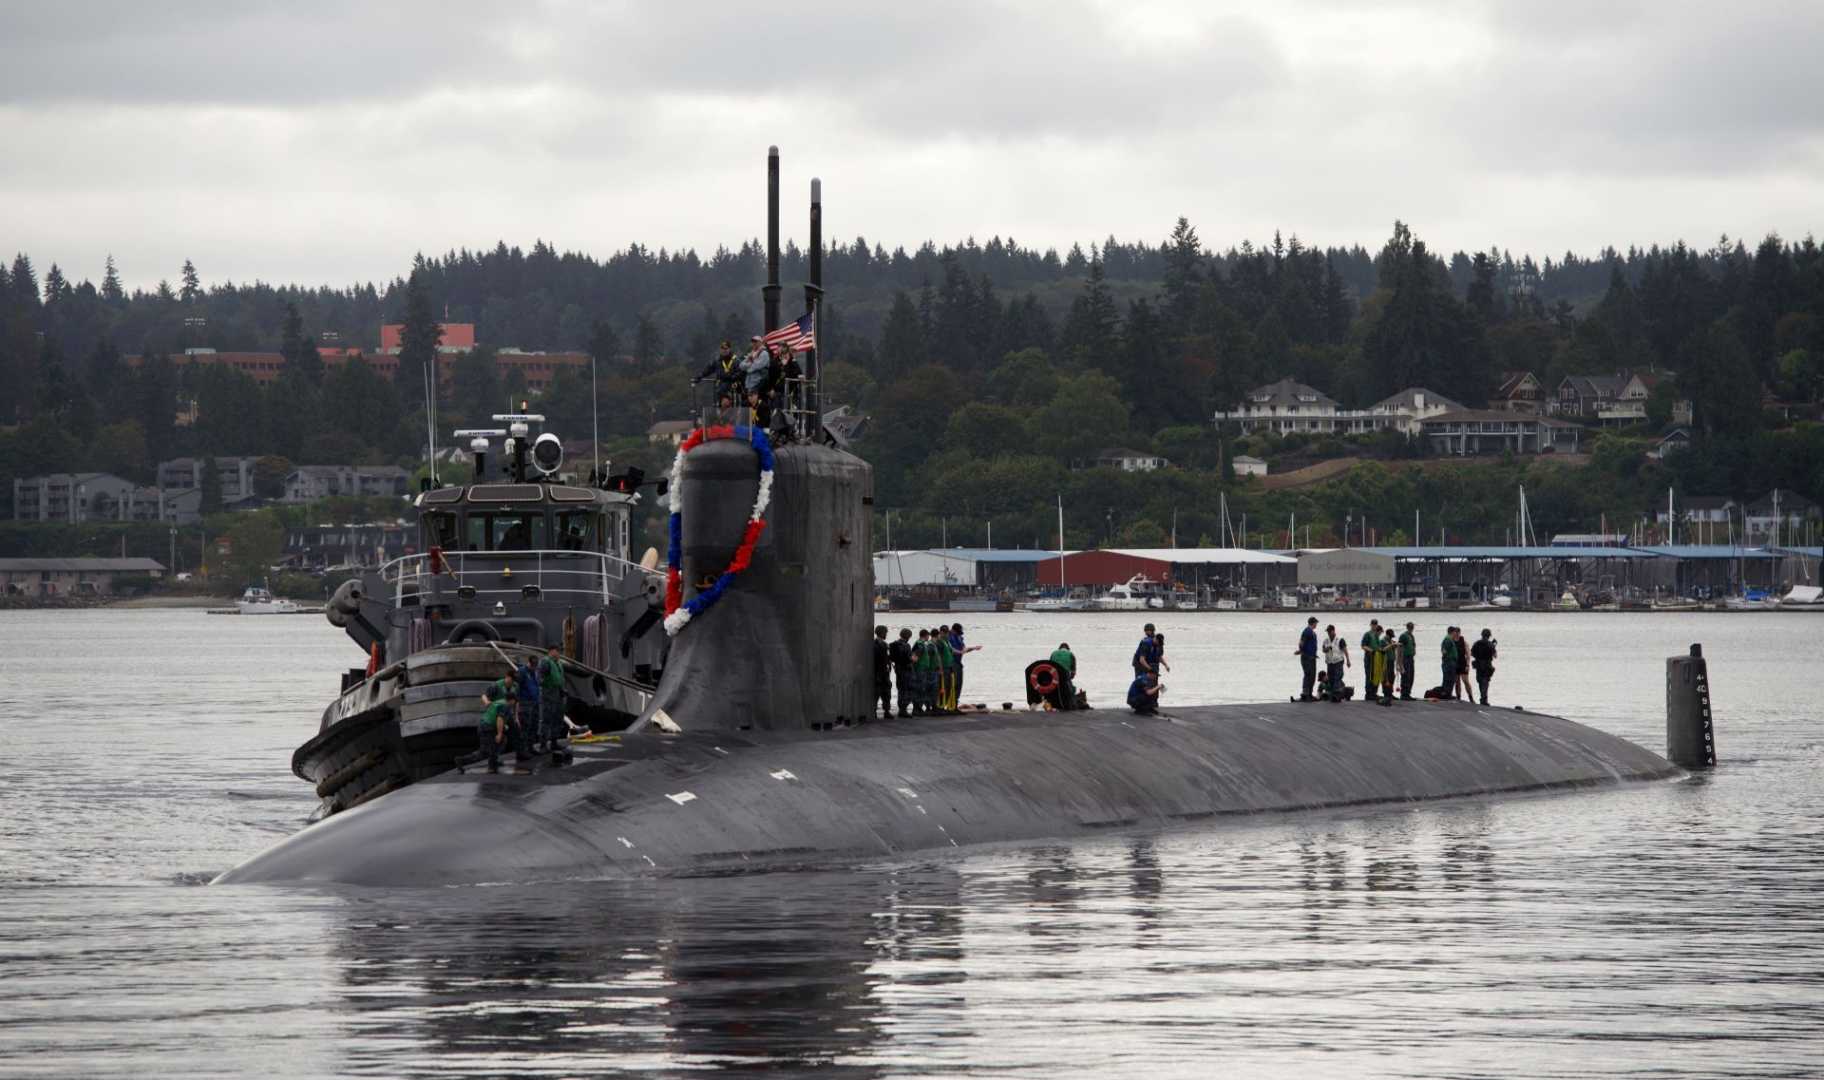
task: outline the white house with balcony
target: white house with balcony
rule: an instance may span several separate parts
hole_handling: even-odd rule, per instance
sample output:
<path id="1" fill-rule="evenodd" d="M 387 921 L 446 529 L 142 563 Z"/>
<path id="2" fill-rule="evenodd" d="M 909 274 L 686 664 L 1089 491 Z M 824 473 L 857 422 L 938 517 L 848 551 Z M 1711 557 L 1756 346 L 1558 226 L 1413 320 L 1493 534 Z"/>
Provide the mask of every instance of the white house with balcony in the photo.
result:
<path id="1" fill-rule="evenodd" d="M 1250 391 L 1234 410 L 1214 412 L 1213 419 L 1216 423 L 1238 423 L 1244 432 L 1267 430 L 1284 435 L 1296 432 L 1311 433 L 1331 433 L 1336 430 L 1337 402 L 1313 388 L 1289 378 Z"/>
<path id="2" fill-rule="evenodd" d="M 1444 413 L 1463 410 L 1463 405 L 1423 388 L 1410 387 L 1362 409 L 1348 410 L 1313 388 L 1288 378 L 1251 391 L 1235 409 L 1214 413 L 1215 423 L 1236 422 L 1244 432 L 1267 430 L 1283 435 L 1298 432 L 1310 434 L 1363 434 L 1394 429 L 1409 438 L 1420 434 L 1424 420 Z"/>
<path id="3" fill-rule="evenodd" d="M 1443 413 L 1462 410 L 1464 406 L 1426 389 L 1413 387 L 1403 390 L 1364 409 L 1339 411 L 1337 415 L 1337 429 L 1352 435 L 1384 430 L 1395 430 L 1409 438 L 1421 433 L 1423 421 Z"/>

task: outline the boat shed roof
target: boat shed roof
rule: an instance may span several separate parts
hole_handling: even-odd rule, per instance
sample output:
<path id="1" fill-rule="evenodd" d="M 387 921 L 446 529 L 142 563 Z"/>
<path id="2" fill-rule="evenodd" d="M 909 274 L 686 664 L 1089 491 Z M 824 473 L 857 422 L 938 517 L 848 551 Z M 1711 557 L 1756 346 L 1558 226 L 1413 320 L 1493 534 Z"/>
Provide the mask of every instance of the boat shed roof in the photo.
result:
<path id="1" fill-rule="evenodd" d="M 1657 545 L 1645 546 L 1637 549 L 1654 555 L 1689 560 L 1716 559 L 1728 560 L 1739 559 L 1775 559 L 1782 556 L 1768 548 L 1721 544 L 1698 545 L 1684 544 L 1680 545 Z"/>
<path id="2" fill-rule="evenodd" d="M 1627 558 L 1632 559 L 1657 557 L 1659 553 L 1648 549 L 1622 548 L 1603 546 L 1489 546 L 1467 545 L 1433 546 L 1374 547 L 1363 549 L 1379 554 L 1390 555 L 1397 559 L 1418 561 L 1456 559 L 1479 560 L 1521 560 L 1528 559 L 1551 560 L 1605 559 Z"/>
<path id="3" fill-rule="evenodd" d="M 1191 548 L 1108 549 L 1117 554 L 1180 565 L 1294 564 L 1296 559 L 1283 555 L 1254 549 L 1223 547 Z"/>
<path id="4" fill-rule="evenodd" d="M 1040 549 L 959 548 L 922 549 L 931 554 L 973 562 L 1014 563 L 1034 563 L 1059 557 L 1059 551 Z M 883 556 L 895 554 L 891 552 L 882 552 Z M 899 554 L 911 553 L 907 551 Z"/>
<path id="5" fill-rule="evenodd" d="M 165 568 L 161 563 L 149 558 L 100 558 L 79 557 L 75 558 L 0 558 L 0 572 L 162 572 Z"/>

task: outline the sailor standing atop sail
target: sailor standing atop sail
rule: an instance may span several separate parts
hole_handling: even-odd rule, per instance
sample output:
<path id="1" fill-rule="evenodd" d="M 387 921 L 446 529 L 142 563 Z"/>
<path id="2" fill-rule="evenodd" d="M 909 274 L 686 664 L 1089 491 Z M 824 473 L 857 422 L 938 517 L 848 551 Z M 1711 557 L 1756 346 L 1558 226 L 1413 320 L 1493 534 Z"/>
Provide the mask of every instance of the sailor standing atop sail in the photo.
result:
<path id="1" fill-rule="evenodd" d="M 714 378 L 716 403 L 719 409 L 730 409 L 736 402 L 737 390 L 742 381 L 742 363 L 729 342 L 725 340 L 721 344 L 719 352 L 691 382 L 695 384 Z"/>

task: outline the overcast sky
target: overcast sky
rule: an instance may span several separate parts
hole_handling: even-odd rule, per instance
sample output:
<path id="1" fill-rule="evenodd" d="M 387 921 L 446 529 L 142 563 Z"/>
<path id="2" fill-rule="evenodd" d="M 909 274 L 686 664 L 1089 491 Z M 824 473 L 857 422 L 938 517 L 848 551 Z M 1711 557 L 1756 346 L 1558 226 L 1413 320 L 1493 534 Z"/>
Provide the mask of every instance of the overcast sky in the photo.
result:
<path id="1" fill-rule="evenodd" d="M 345 284 L 403 273 L 413 252 L 534 242 L 602 255 L 631 243 L 706 251 L 763 233 L 765 146 L 782 146 L 788 235 L 804 238 L 802 205 L 811 175 L 826 181 L 826 235 L 894 245 L 997 235 L 1044 247 L 1115 236 L 1157 242 L 1183 213 L 1217 249 L 1280 229 L 1317 244 L 1380 244 L 1400 217 L 1435 249 L 1503 247 L 1540 254 L 1778 232 L 1794 239 L 1824 228 L 1824 2 L 1361 0 L 923 0 L 917 3 L 476 2 L 472 0 L 289 0 L 9 3 L 0 8 L 0 247 L 96 280 L 111 251 L 129 285 L 151 285 L 193 257 L 205 279 Z"/>

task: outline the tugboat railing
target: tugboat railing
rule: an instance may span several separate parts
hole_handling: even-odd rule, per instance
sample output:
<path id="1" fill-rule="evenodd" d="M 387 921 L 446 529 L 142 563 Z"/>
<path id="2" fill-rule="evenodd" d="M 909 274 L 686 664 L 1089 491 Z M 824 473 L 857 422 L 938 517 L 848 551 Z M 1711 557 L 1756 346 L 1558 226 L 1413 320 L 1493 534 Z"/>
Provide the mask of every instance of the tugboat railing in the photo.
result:
<path id="1" fill-rule="evenodd" d="M 625 581 L 629 574 L 639 574 L 662 584 L 664 574 L 628 560 L 601 552 L 566 550 L 531 550 L 482 552 L 429 552 L 405 556 L 386 563 L 381 570 L 381 578 L 395 606 L 424 602 L 426 598 L 455 594 L 465 598 L 520 601 L 544 597 L 584 599 L 606 603 L 615 598 L 614 586 Z"/>

